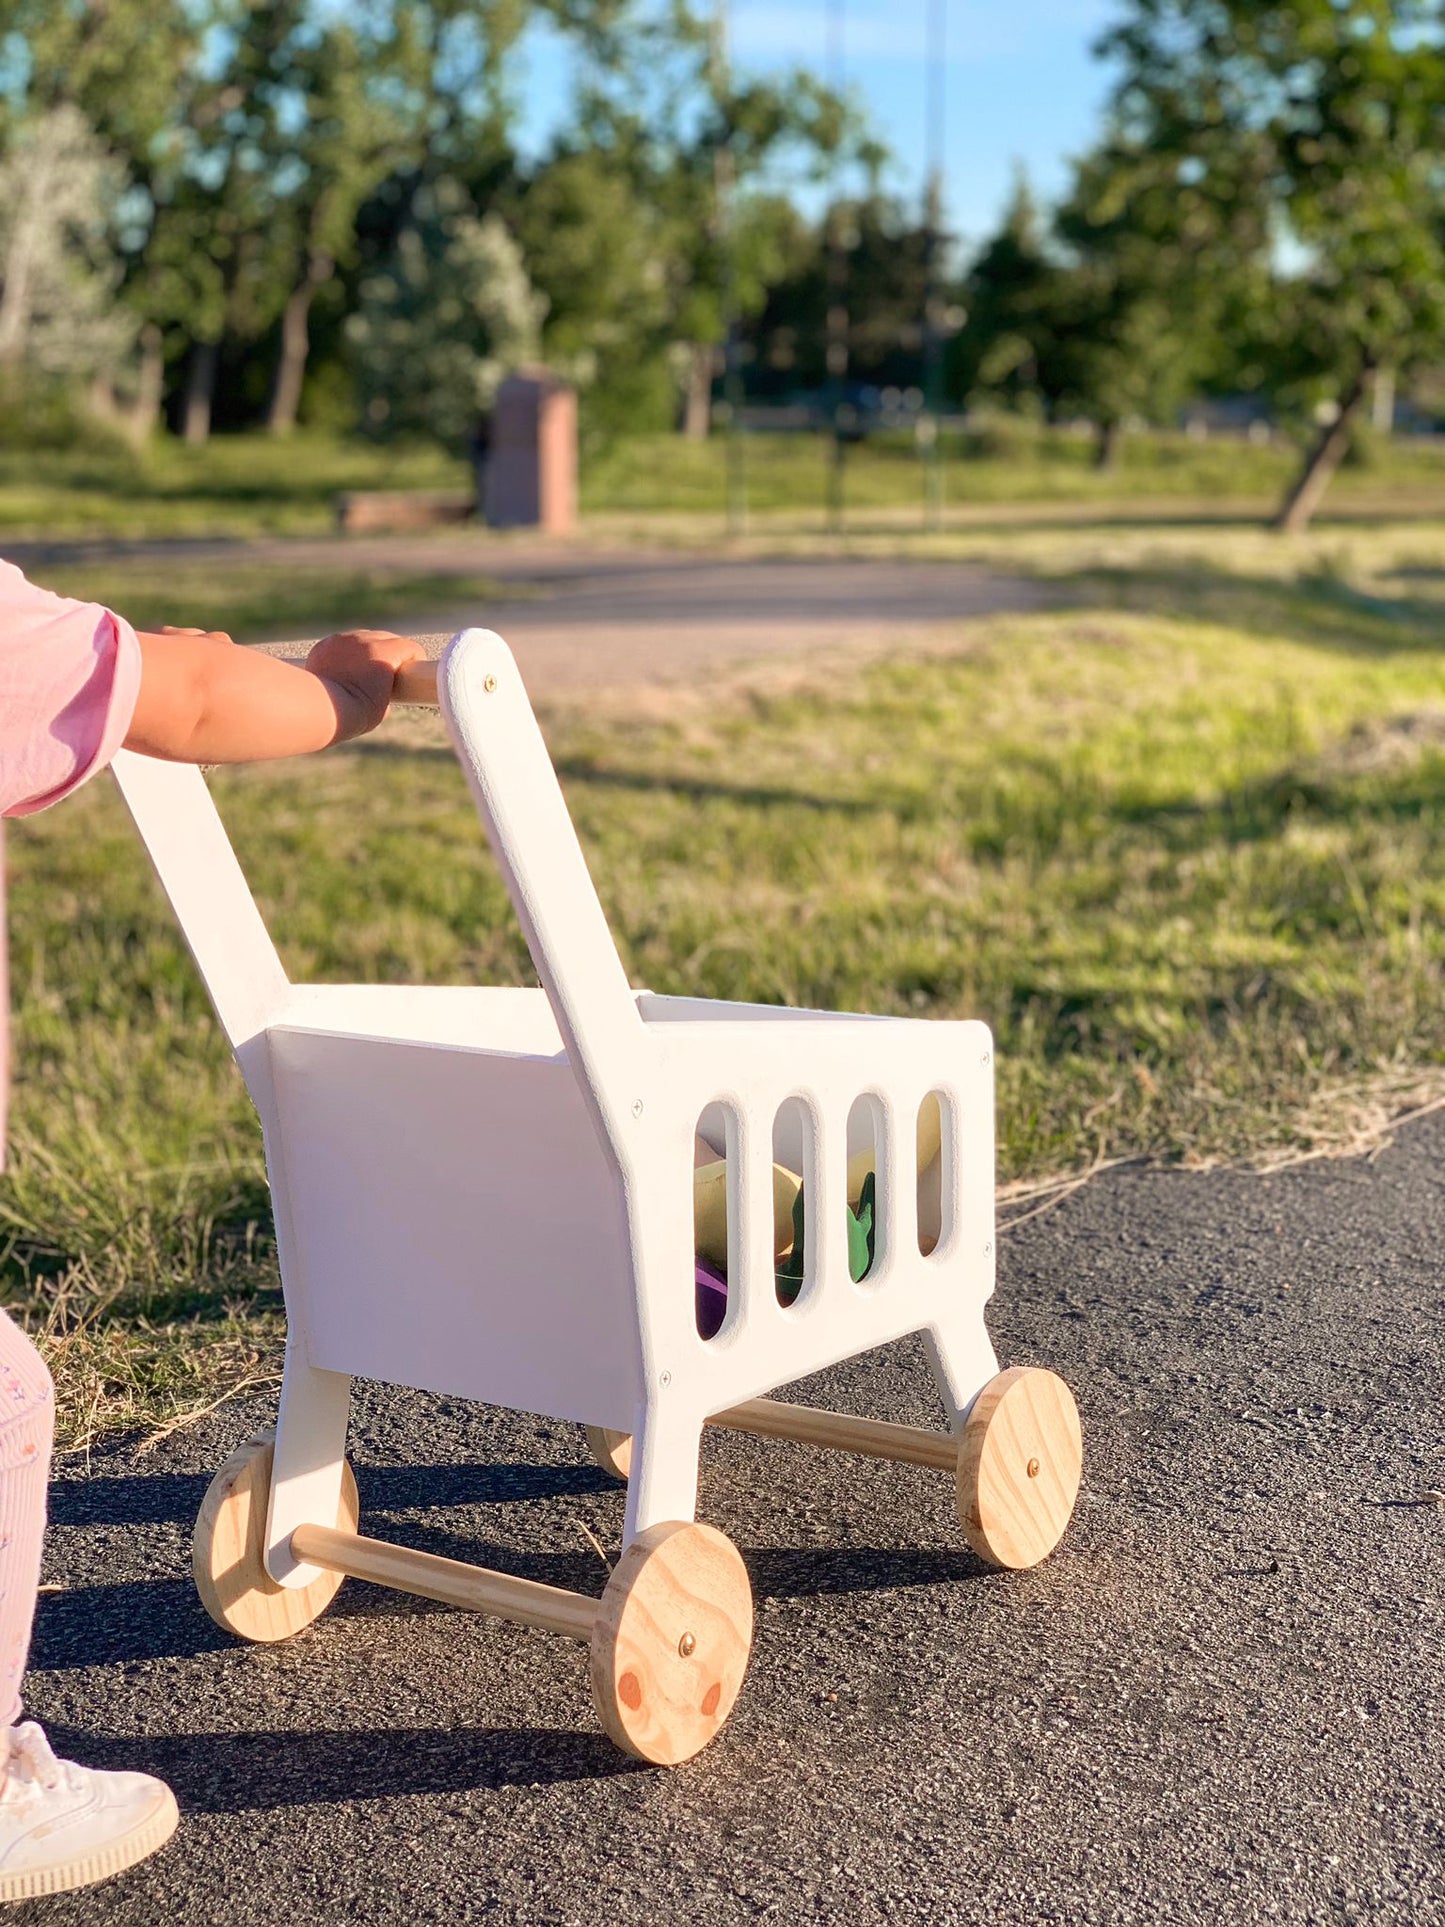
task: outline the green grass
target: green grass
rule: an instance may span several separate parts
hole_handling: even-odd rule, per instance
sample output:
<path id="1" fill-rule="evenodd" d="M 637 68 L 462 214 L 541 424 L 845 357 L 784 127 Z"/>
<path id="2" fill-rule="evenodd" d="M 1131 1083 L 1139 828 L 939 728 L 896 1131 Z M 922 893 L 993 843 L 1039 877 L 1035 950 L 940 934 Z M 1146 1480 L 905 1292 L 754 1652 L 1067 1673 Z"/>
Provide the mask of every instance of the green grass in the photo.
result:
<path id="1" fill-rule="evenodd" d="M 257 434 L 219 436 L 197 449 L 162 435 L 139 454 L 106 436 L 85 453 L 0 447 L 0 539 L 315 535 L 334 527 L 333 496 L 344 489 L 465 489 L 471 477 L 465 464 L 434 448 L 394 448 L 304 431 L 284 440 Z M 1005 422 L 975 434 L 943 438 L 944 496 L 955 516 L 1023 502 L 1087 510 L 1118 502 L 1161 505 L 1228 501 L 1262 511 L 1278 497 L 1299 458 L 1293 448 L 1149 433 L 1126 437 L 1118 466 L 1104 474 L 1094 467 L 1088 437 Z M 693 445 L 674 435 L 625 440 L 584 459 L 581 472 L 582 510 L 592 516 L 723 515 L 727 456 L 723 437 Z M 816 436 L 767 434 L 743 438 L 748 504 L 752 515 L 822 520 L 830 445 Z M 878 436 L 848 450 L 844 486 L 848 515 L 920 510 L 924 483 L 918 453 L 907 436 Z M 1445 488 L 1445 450 L 1403 438 L 1377 449 L 1366 463 L 1345 469 L 1331 494 L 1332 503 L 1375 504 Z"/>
<path id="2" fill-rule="evenodd" d="M 1096 468 L 1087 436 L 1004 424 L 990 432 L 941 438 L 940 459 L 944 502 L 962 515 L 994 505 L 1055 504 L 1087 509 L 1121 502 L 1166 509 L 1171 504 L 1235 503 L 1262 510 L 1275 503 L 1299 464 L 1299 452 L 1289 443 L 1261 446 L 1235 439 L 1196 440 L 1187 436 L 1145 433 L 1125 437 L 1118 464 L 1105 472 Z M 723 437 L 691 444 L 674 435 L 622 441 L 583 466 L 583 511 L 603 515 L 664 512 L 721 516 L 726 508 L 728 451 Z M 815 436 L 766 434 L 742 437 L 741 456 L 749 514 L 822 520 L 828 498 L 830 443 Z M 842 493 L 848 517 L 888 510 L 922 512 L 924 468 L 911 438 L 881 435 L 846 450 Z M 1394 494 L 1445 491 L 1445 450 L 1425 441 L 1402 439 L 1377 447 L 1368 460 L 1346 468 L 1336 482 L 1330 501 L 1357 504 L 1387 499 Z"/>
<path id="3" fill-rule="evenodd" d="M 952 648 L 827 675 L 817 666 L 784 666 L 708 689 L 550 717 L 548 735 L 630 974 L 660 990 L 989 1021 L 998 1036 L 1000 1175 L 1022 1181 L 1132 1153 L 1192 1161 L 1304 1152 L 1352 1143 L 1400 1103 L 1445 1091 L 1445 560 L 1419 524 L 1336 530 L 1293 546 L 1244 530 L 1120 526 L 868 541 L 1022 566 L 1051 581 L 1058 609 L 961 627 Z M 257 1130 L 189 962 L 116 798 L 102 781 L 56 812 L 12 826 L 12 956 L 18 1047 L 12 1174 L 0 1188 L 4 1296 L 58 1344 L 76 1430 L 156 1423 L 274 1368 L 278 1299 Z M 311 763 L 219 773 L 212 784 L 289 966 L 297 976 L 526 982 L 530 965 L 438 724 L 414 717 L 383 739 Z"/>
<path id="4" fill-rule="evenodd" d="M 384 626 L 388 621 L 467 606 L 495 598 L 499 586 L 494 578 L 474 572 L 455 574 L 335 563 L 260 567 L 247 560 L 176 561 L 168 556 L 163 563 L 144 560 L 113 560 L 102 563 L 55 562 L 35 571 L 47 587 L 119 610 L 138 628 L 169 624 L 224 630 L 238 640 L 303 637 L 342 627 Z M 507 592 L 514 599 L 524 591 L 512 586 Z"/>
<path id="5" fill-rule="evenodd" d="M 471 484 L 468 467 L 436 448 L 381 448 L 362 442 L 304 432 L 285 439 L 255 434 L 216 437 L 199 449 L 161 435 L 139 454 L 106 436 L 85 452 L 0 448 L 0 537 L 48 539 L 67 536 L 184 537 L 322 533 L 334 528 L 334 495 L 340 491 L 371 489 L 465 489 Z"/>

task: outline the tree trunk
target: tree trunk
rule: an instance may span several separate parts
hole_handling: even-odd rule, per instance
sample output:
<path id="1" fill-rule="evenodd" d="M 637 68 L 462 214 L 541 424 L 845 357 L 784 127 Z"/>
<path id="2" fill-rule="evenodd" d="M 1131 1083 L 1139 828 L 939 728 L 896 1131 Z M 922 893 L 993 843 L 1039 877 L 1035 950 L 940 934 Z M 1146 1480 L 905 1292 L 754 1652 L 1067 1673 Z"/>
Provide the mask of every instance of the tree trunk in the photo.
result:
<path id="1" fill-rule="evenodd" d="M 1387 436 L 1393 433 L 1396 399 L 1396 376 L 1394 367 L 1386 365 L 1378 368 L 1374 377 L 1372 403 L 1372 426 L 1379 433 Z"/>
<path id="2" fill-rule="evenodd" d="M 1362 408 L 1374 370 L 1374 363 L 1366 357 L 1341 400 L 1336 418 L 1326 426 L 1306 456 L 1300 473 L 1276 515 L 1274 525 L 1277 531 L 1292 534 L 1302 533 L 1307 528 L 1348 448 L 1353 425 Z"/>
<path id="3" fill-rule="evenodd" d="M 136 442 L 145 442 L 154 433 L 160 418 L 164 387 L 164 359 L 162 330 L 154 322 L 145 324 L 140 333 L 140 347 L 141 355 L 136 397 L 129 414 L 129 431 Z"/>
<path id="4" fill-rule="evenodd" d="M 706 440 L 709 433 L 711 418 L 711 395 L 715 358 L 712 343 L 693 343 L 691 349 L 683 417 L 683 435 L 690 440 Z"/>
<path id="5" fill-rule="evenodd" d="M 32 175 L 13 215 L 0 288 L 0 364 L 13 368 L 23 359 L 30 333 L 33 294 L 32 283 L 36 258 L 42 249 L 44 209 L 48 198 L 49 169 L 42 167 L 39 184 Z"/>
<path id="6" fill-rule="evenodd" d="M 281 342 L 266 423 L 268 433 L 288 434 L 296 424 L 309 351 L 309 312 L 316 292 L 334 272 L 333 257 L 318 251 L 309 256 L 304 277 L 289 297 L 282 318 Z"/>
<path id="7" fill-rule="evenodd" d="M 183 437 L 188 445 L 203 445 L 209 439 L 213 398 L 217 367 L 219 343 L 195 341 L 190 353 L 183 410 Z"/>
<path id="8" fill-rule="evenodd" d="M 1113 470 L 1117 465 L 1124 434 L 1123 424 L 1116 420 L 1098 422 L 1094 458 L 1095 468 L 1102 471 Z"/>

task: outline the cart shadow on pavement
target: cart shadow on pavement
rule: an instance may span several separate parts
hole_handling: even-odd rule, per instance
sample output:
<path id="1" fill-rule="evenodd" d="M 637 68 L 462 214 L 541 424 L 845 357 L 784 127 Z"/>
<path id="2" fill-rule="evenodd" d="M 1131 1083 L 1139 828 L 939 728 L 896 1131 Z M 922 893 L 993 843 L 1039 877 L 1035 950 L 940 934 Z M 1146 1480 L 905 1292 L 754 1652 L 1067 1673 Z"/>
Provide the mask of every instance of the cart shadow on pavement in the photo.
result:
<path id="1" fill-rule="evenodd" d="M 59 1754 L 99 1768 L 152 1772 L 171 1785 L 184 1812 L 227 1813 L 423 1795 L 438 1795 L 613 1778 L 656 1770 L 624 1755 L 600 1733 L 549 1727 L 317 1729 L 110 1736 L 52 1721 L 46 1729 Z"/>
<path id="2" fill-rule="evenodd" d="M 441 1466 L 368 1464 L 354 1460 L 368 1513 L 537 1500 L 617 1490 L 616 1482 L 597 1467 L 582 1465 L 540 1465 L 526 1462 L 474 1463 Z M 52 1484 L 49 1495 L 49 1520 L 54 1526 L 71 1527 L 193 1523 L 212 1474 L 136 1473 L 130 1475 L 61 1479 Z"/>

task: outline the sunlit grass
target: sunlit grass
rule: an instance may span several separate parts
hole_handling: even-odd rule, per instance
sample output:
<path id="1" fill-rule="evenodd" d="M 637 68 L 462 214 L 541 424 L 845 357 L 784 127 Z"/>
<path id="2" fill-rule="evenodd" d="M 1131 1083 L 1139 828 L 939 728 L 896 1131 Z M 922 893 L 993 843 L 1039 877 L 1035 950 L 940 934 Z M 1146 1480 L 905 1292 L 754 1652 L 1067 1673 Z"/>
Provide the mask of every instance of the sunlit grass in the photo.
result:
<path id="1" fill-rule="evenodd" d="M 1419 525 L 1320 538 L 1289 553 L 1237 532 L 1067 534 L 1020 534 L 1060 599 L 1054 613 L 988 619 L 840 678 L 814 663 L 549 717 L 547 733 L 630 974 L 660 991 L 988 1020 L 998 1036 L 1000 1175 L 1018 1180 L 1135 1152 L 1190 1161 L 1346 1144 L 1370 1109 L 1445 1086 L 1445 635 L 1440 558 Z M 0 1187 L 4 1295 L 57 1342 L 78 1427 L 102 1423 L 110 1384 L 118 1424 L 156 1423 L 274 1365 L 276 1284 L 258 1132 L 182 944 L 117 799 L 103 780 L 57 812 L 12 826 L 13 958 L 19 1065 L 12 1174 Z M 382 740 L 309 763 L 217 774 L 213 786 L 289 966 L 298 977 L 525 982 L 531 968 L 439 724 L 413 716 Z"/>

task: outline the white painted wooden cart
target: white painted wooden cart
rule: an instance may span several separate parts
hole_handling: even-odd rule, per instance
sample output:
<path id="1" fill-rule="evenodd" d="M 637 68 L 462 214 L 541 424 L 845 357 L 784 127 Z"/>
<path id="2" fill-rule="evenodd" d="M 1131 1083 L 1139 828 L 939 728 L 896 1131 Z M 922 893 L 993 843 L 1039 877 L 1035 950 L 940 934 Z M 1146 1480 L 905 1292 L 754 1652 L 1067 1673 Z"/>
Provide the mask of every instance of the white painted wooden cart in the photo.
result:
<path id="1" fill-rule="evenodd" d="M 115 772 L 222 1020 L 262 1122 L 289 1330 L 277 1431 L 243 1446 L 216 1477 L 198 1520 L 194 1562 L 203 1600 L 220 1623 L 253 1640 L 288 1636 L 324 1611 L 346 1573 L 569 1634 L 590 1644 L 594 1691 L 603 1725 L 621 1746 L 659 1763 L 686 1759 L 717 1733 L 738 1693 L 751 1644 L 752 1599 L 741 1559 L 726 1537 L 694 1521 L 700 1430 L 711 1423 L 952 1470 L 968 1543 L 996 1564 L 1032 1565 L 1059 1540 L 1078 1491 L 1078 1417 L 1066 1386 L 1047 1371 L 998 1372 L 983 1318 L 995 1271 L 991 1038 L 983 1024 L 889 1020 L 661 997 L 629 988 L 513 657 L 497 635 L 472 629 L 398 687 L 402 700 L 438 700 L 525 933 L 543 988 L 295 985 L 286 978 L 199 771 L 121 754 Z M 583 1422 L 601 1460 L 629 1478 L 622 1554 L 601 1601 L 362 1537 L 344 1443 L 353 1375 Z M 925 1335 L 950 1429 L 932 1432 L 781 1403 L 763 1395 L 819 1368 L 911 1332 Z M 703 1340 L 694 1311 L 693 1143 L 699 1120 L 728 1158 L 729 1303 L 721 1331 Z M 790 1307 L 775 1289 L 773 1157 L 804 1176 L 806 1276 Z M 844 1168 L 865 1135 L 876 1147 L 877 1220 L 874 1262 L 861 1283 L 849 1277 Z M 942 1106 L 942 1147 L 930 1197 L 916 1175 L 915 1120 L 931 1093 Z M 919 1198 L 933 1222 L 920 1247 Z"/>

